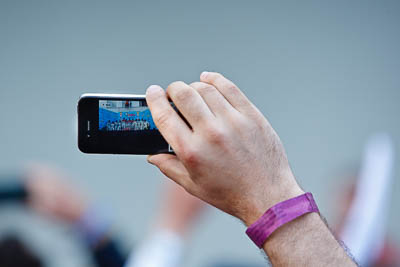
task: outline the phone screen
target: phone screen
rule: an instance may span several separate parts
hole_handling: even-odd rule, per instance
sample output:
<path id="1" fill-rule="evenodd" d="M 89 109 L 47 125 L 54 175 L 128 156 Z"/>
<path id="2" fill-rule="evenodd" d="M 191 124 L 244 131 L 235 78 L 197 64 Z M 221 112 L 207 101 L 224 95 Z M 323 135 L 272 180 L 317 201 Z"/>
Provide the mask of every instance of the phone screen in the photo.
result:
<path id="1" fill-rule="evenodd" d="M 151 113 L 144 101 L 114 100 L 99 100 L 99 124 L 98 122 L 99 131 L 112 132 L 126 131 L 131 132 L 140 132 L 153 131 L 157 129 L 152 118 Z"/>

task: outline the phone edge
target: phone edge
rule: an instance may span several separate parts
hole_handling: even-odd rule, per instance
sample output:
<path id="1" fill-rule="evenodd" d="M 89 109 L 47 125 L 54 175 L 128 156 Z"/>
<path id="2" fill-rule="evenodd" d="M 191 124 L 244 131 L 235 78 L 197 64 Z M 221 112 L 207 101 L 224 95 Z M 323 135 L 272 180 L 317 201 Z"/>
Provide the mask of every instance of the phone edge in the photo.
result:
<path id="1" fill-rule="evenodd" d="M 115 98 L 144 98 L 147 96 L 143 94 L 142 95 L 136 94 L 116 94 L 98 93 L 85 93 L 81 95 L 79 99 L 84 98 L 95 98 L 99 97 L 100 99 L 101 97 L 108 98 L 106 97 Z"/>

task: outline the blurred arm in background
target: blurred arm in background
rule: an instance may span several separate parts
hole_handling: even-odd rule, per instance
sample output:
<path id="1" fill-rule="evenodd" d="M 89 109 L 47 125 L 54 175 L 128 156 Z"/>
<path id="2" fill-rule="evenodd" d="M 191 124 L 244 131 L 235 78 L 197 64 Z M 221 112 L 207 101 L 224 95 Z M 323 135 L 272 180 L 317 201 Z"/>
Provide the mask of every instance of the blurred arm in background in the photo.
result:
<path id="1" fill-rule="evenodd" d="M 203 212 L 206 206 L 205 202 L 189 194 L 182 188 L 170 182 L 166 182 L 161 200 L 160 205 L 151 228 L 151 232 L 147 238 L 139 248 L 133 252 L 128 262 L 127 267 L 174 267 L 181 266 L 184 255 L 184 249 L 190 234 L 199 217 Z"/>
<path id="2" fill-rule="evenodd" d="M 341 197 L 348 200 L 344 203 L 345 207 L 343 218 L 339 231 L 339 235 L 348 247 L 353 255 L 362 266 L 397 266 L 399 263 L 399 257 L 390 257 L 382 258 L 383 253 L 388 252 L 386 236 L 387 231 L 386 226 L 390 204 L 392 180 L 393 176 L 392 173 L 394 157 L 394 148 L 390 137 L 385 133 L 373 135 L 366 144 L 360 170 L 356 184 L 352 186 L 353 190 L 344 193 L 349 193 L 348 197 Z"/>
<path id="3" fill-rule="evenodd" d="M 73 226 L 86 243 L 98 267 L 119 267 L 124 266 L 126 259 L 119 249 L 117 243 L 110 234 L 111 223 L 107 216 L 101 213 L 101 209 L 89 204 L 89 200 L 75 187 L 67 182 L 67 177 L 60 171 L 44 165 L 36 165 L 27 170 L 23 178 L 16 177 L 0 184 L 0 200 L 25 202 L 30 207 L 44 216 L 66 222 Z M 133 267 L 176 267 L 180 265 L 184 256 L 184 246 L 200 215 L 204 211 L 206 204 L 202 201 L 188 194 L 185 190 L 171 182 L 167 182 L 163 188 L 158 211 L 155 215 L 151 234 L 139 248 L 132 253 L 128 265 Z M 14 242 L 5 240 L 7 244 Z"/>
<path id="4" fill-rule="evenodd" d="M 120 267 L 124 265 L 125 258 L 119 249 L 117 243 L 110 234 L 111 223 L 107 216 L 101 214 L 101 210 L 89 204 L 89 201 L 74 187 L 66 182 L 66 177 L 62 172 L 49 167 L 45 165 L 35 165 L 28 169 L 21 180 L 19 176 L 12 179 L 7 179 L 0 184 L 0 200 L 17 201 L 22 201 L 39 213 L 48 217 L 69 223 L 81 236 L 88 248 L 97 266 L 102 267 Z"/>
<path id="5" fill-rule="evenodd" d="M 125 257 L 119 248 L 117 243 L 110 234 L 111 223 L 109 219 L 105 214 L 101 213 L 101 209 L 89 203 L 89 202 L 79 190 L 66 182 L 66 178 L 62 172 L 55 170 L 43 165 L 38 165 L 33 167 L 27 172 L 25 185 L 28 193 L 27 201 L 29 206 L 44 215 L 58 219 L 73 225 L 83 238 L 89 249 L 98 267 L 122 267 L 125 261 Z"/>

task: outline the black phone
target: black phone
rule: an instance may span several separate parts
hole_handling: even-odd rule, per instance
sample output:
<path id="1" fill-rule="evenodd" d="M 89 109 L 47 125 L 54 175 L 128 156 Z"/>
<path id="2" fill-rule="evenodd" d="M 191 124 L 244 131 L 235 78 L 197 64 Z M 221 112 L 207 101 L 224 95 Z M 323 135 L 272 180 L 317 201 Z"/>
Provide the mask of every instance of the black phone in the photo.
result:
<path id="1" fill-rule="evenodd" d="M 100 94 L 88 93 L 81 96 L 78 102 L 78 146 L 80 150 L 85 153 L 112 154 L 137 154 L 142 155 L 162 153 L 173 153 L 172 149 L 162 136 L 155 125 L 149 109 L 144 95 L 118 94 Z"/>

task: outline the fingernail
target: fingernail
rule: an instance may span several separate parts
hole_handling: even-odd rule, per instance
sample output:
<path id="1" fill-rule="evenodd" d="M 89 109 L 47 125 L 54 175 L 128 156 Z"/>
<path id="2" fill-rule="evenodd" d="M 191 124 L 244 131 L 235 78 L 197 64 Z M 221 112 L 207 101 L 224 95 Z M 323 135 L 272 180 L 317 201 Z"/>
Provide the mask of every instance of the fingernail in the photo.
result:
<path id="1" fill-rule="evenodd" d="M 146 92 L 147 93 L 154 93 L 154 92 L 162 90 L 162 88 L 160 86 L 156 85 L 153 85 L 149 86 Z"/>
<path id="2" fill-rule="evenodd" d="M 205 71 L 203 71 L 200 76 L 201 79 L 205 79 L 207 76 L 209 72 Z"/>

